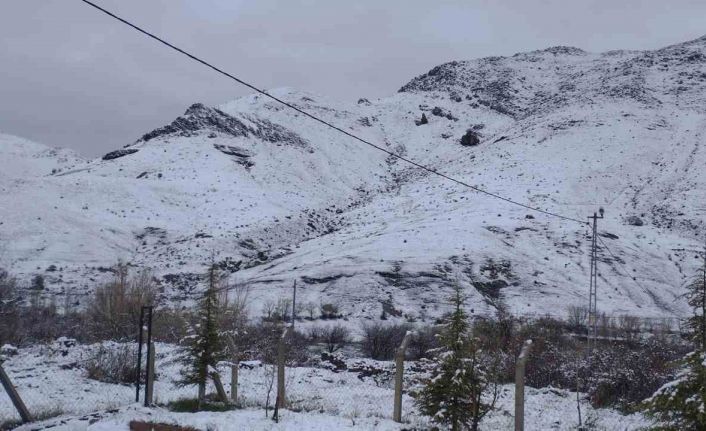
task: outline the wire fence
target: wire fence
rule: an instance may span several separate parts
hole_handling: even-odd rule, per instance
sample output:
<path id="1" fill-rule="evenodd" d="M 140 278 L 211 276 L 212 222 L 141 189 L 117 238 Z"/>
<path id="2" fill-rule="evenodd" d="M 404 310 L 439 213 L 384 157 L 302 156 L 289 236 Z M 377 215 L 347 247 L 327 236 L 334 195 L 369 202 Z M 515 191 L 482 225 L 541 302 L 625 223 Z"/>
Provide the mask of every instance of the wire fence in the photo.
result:
<path id="1" fill-rule="evenodd" d="M 103 410 L 113 409 L 135 402 L 135 389 L 130 383 L 110 382 L 111 378 L 101 372 L 101 368 L 111 365 L 104 362 L 116 354 L 125 354 L 131 369 L 123 370 L 125 377 L 131 378 L 135 372 L 134 352 L 136 343 L 122 344 L 109 342 L 90 345 L 78 345 L 73 339 L 61 338 L 49 344 L 20 349 L 4 346 L 2 351 L 4 359 L 2 366 L 30 414 L 33 421 L 63 415 L 81 415 Z M 0 430 L 22 421 L 8 394 L 2 393 L 0 397 Z"/>
<path id="2" fill-rule="evenodd" d="M 234 364 L 222 363 L 216 368 L 228 397 L 227 403 L 242 407 L 274 410 L 279 396 L 278 365 L 284 369 L 285 408 L 295 411 L 315 412 L 348 418 L 353 422 L 358 418 L 392 419 L 395 396 L 395 361 L 360 358 L 360 346 L 348 343 L 341 354 L 328 352 L 326 343 L 308 341 L 303 345 L 297 345 L 292 336 L 268 340 L 264 350 L 277 351 L 278 340 L 284 340 L 283 357 L 252 358 Z M 135 403 L 135 381 L 137 377 L 137 342 L 103 342 L 91 344 L 80 344 L 70 338 L 61 338 L 53 342 L 17 349 L 7 346 L 2 347 L 2 365 L 34 420 L 57 416 L 81 415 L 121 408 Z M 179 345 L 159 342 L 155 344 L 156 379 L 154 385 L 153 404 L 168 406 L 185 399 L 196 399 L 198 392 L 197 386 L 181 386 L 180 381 L 184 364 L 178 360 L 181 350 Z M 682 320 L 674 318 L 639 318 L 628 316 L 600 316 L 597 324 L 599 337 L 616 340 L 658 334 L 675 334 L 682 331 Z M 405 369 L 401 402 L 405 420 L 418 415 L 410 391 L 420 386 L 426 374 L 422 361 L 409 361 L 404 364 Z M 0 394 L 0 430 L 17 423 L 21 419 L 7 394 Z M 589 331 L 585 314 L 579 310 L 560 321 L 565 329 L 575 323 L 574 335 L 587 335 Z M 553 317 L 541 314 L 510 317 L 517 324 Z M 217 393 L 213 380 L 208 381 L 208 394 Z M 140 369 L 144 370 L 146 362 L 144 353 Z M 475 317 L 476 324 L 484 318 Z M 235 369 L 238 378 L 232 378 Z"/>

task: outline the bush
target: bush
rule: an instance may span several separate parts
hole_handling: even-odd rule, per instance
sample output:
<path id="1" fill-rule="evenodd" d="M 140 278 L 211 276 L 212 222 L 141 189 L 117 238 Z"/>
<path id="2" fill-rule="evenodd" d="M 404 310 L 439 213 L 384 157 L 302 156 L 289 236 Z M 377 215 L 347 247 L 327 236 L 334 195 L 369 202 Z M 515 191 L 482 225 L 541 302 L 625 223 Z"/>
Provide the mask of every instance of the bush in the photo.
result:
<path id="1" fill-rule="evenodd" d="M 88 378 L 106 383 L 121 384 L 133 384 L 137 379 L 136 362 L 137 354 L 135 345 L 115 345 L 107 346 L 101 345 L 84 364 Z"/>
<path id="2" fill-rule="evenodd" d="M 200 403 L 197 398 L 181 398 L 171 402 L 167 405 L 167 409 L 174 412 L 195 413 L 199 411 L 203 411 L 222 412 L 232 410 L 235 408 L 234 406 L 215 399 L 213 395 L 207 395 L 204 401 Z"/>
<path id="3" fill-rule="evenodd" d="M 320 313 L 321 319 L 336 319 L 342 317 L 339 313 L 339 308 L 336 304 L 326 303 L 325 304 L 321 304 L 320 309 Z"/>
<path id="4" fill-rule="evenodd" d="M 107 340 L 133 339 L 137 333 L 141 308 L 145 305 L 153 305 L 156 298 L 156 288 L 152 274 L 149 270 L 144 270 L 130 277 L 128 265 L 119 262 L 113 270 L 115 275 L 114 280 L 97 288 L 89 302 L 86 312 L 93 333 L 98 339 Z"/>
<path id="5" fill-rule="evenodd" d="M 332 353 L 342 348 L 350 342 L 350 331 L 346 328 L 340 325 L 335 325 L 324 328 L 321 335 L 321 338 L 325 344 L 326 348 L 329 353 Z"/>
<path id="6" fill-rule="evenodd" d="M 435 327 L 425 327 L 423 328 L 417 329 L 410 341 L 407 351 L 407 357 L 412 360 L 427 359 L 433 357 L 430 351 L 439 347 L 438 335 L 439 333 L 439 328 Z"/>
<path id="7" fill-rule="evenodd" d="M 16 337 L 18 332 L 19 303 L 20 299 L 18 294 L 16 280 L 4 269 L 0 268 L 0 344 L 19 344 Z"/>
<path id="8" fill-rule="evenodd" d="M 393 358 L 396 350 L 401 343 L 406 333 L 411 329 L 411 325 L 403 324 L 384 325 L 380 323 L 375 323 L 362 326 L 364 333 L 362 347 L 363 352 L 372 359 L 381 360 L 388 360 Z"/>

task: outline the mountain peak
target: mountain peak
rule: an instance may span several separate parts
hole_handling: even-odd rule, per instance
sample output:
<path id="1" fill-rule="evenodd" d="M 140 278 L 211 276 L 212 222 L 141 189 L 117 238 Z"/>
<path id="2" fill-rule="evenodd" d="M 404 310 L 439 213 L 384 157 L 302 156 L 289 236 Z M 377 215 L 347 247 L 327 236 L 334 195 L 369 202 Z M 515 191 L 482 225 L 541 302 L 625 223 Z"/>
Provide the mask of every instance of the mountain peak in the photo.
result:
<path id="1" fill-rule="evenodd" d="M 540 50 L 533 51 L 529 53 L 548 53 L 556 55 L 565 55 L 578 56 L 587 55 L 586 51 L 576 47 L 567 46 L 563 46 L 555 46 Z"/>

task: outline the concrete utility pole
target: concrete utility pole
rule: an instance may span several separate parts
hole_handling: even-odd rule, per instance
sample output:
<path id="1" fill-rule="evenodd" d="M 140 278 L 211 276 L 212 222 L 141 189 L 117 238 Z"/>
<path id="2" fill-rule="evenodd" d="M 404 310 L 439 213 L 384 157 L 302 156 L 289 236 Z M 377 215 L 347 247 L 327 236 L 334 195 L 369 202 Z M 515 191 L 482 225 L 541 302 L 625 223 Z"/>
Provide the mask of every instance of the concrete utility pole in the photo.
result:
<path id="1" fill-rule="evenodd" d="M 526 340 L 522 348 L 516 364 L 515 383 L 516 384 L 515 391 L 515 431 L 524 431 L 524 397 L 525 393 L 524 389 L 525 377 L 525 367 L 527 358 L 532 344 L 532 340 Z"/>
<path id="2" fill-rule="evenodd" d="M 399 347 L 395 353 L 395 387 L 393 411 L 393 420 L 398 423 L 402 422 L 401 415 L 402 417 L 402 398 L 403 386 L 404 364 L 405 354 L 409 343 L 414 333 L 408 331 Z"/>
<path id="3" fill-rule="evenodd" d="M 597 321 L 598 317 L 597 306 L 597 220 L 604 218 L 604 208 L 599 208 L 600 216 L 595 213 L 587 218 L 592 219 L 592 241 L 591 246 L 590 269 L 589 303 L 588 317 L 589 329 L 588 342 L 589 348 L 590 350 L 592 344 L 594 349 L 595 347 L 597 336 Z"/>
<path id="4" fill-rule="evenodd" d="M 295 278 L 293 285 L 293 290 L 292 311 L 292 319 L 291 326 L 293 330 L 295 328 L 294 327 L 296 319 L 296 293 L 297 285 L 296 280 Z"/>
<path id="5" fill-rule="evenodd" d="M 278 408 L 286 408 L 285 379 L 286 342 L 292 328 L 286 327 L 283 331 L 278 343 L 277 356 L 277 396 L 276 400 Z"/>

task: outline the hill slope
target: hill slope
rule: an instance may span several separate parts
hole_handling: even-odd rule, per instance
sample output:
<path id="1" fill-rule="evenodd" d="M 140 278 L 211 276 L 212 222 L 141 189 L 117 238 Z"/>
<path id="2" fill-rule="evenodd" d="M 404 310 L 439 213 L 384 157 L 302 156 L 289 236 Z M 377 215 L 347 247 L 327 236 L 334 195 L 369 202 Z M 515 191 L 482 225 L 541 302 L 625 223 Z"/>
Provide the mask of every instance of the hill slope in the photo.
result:
<path id="1" fill-rule="evenodd" d="M 293 279 L 299 280 L 301 301 L 338 303 L 352 317 L 378 317 L 383 306 L 390 314 L 425 319 L 443 314 L 447 292 L 455 282 L 466 286 L 474 312 L 489 312 L 503 301 L 515 312 L 564 314 L 567 305 L 586 303 L 589 233 L 584 225 L 533 212 L 463 188 L 354 141 L 255 94 L 212 109 L 196 103 L 172 123 L 148 133 L 134 143 L 99 160 L 83 161 L 56 155 L 74 166 L 0 176 L 3 202 L 13 203 L 0 208 L 0 231 L 6 263 L 23 276 L 45 273 L 51 291 L 88 292 L 117 258 L 154 268 L 163 283 L 165 297 L 178 302 L 199 288 L 197 276 L 212 257 L 234 274 L 234 281 L 251 284 L 258 304 L 286 295 Z M 694 256 L 704 234 L 706 152 L 701 144 L 706 123 L 706 37 L 655 51 L 593 54 L 567 47 L 441 65 L 410 81 L 391 97 L 347 105 L 288 89 L 275 90 L 275 94 L 341 127 L 446 174 L 520 202 L 583 220 L 603 205 L 607 217 L 600 222 L 601 239 L 612 250 L 601 250 L 599 308 L 611 313 L 630 312 L 647 316 L 684 315 L 681 285 L 698 263 Z M 0 155 L 15 167 L 15 139 L 0 135 Z M 46 151 L 25 143 L 28 153 Z M 429 123 L 415 125 L 423 113 Z"/>

